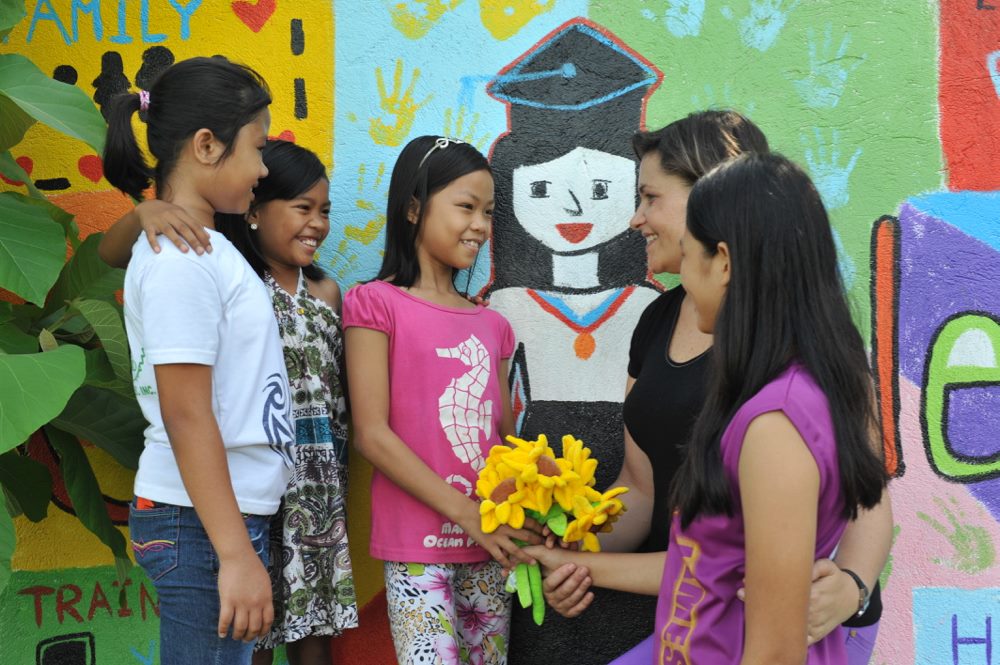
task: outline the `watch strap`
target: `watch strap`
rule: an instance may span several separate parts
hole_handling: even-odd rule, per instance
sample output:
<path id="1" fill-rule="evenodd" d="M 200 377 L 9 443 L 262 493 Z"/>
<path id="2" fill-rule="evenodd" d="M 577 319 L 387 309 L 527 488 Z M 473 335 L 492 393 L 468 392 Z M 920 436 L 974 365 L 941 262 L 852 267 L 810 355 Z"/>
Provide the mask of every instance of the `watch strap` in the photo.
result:
<path id="1" fill-rule="evenodd" d="M 871 593 L 864 581 L 852 570 L 845 568 L 841 568 L 841 571 L 849 575 L 855 582 L 859 590 L 859 598 L 858 609 L 855 616 L 862 616 L 867 609 L 869 605 L 871 597 Z"/>

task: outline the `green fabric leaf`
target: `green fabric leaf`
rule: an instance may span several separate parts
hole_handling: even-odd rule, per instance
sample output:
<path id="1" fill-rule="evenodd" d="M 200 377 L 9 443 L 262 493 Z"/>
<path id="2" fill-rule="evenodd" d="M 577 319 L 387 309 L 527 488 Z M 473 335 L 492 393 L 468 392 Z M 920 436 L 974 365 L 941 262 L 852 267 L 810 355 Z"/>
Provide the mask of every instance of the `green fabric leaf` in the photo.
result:
<path id="1" fill-rule="evenodd" d="M 78 87 L 57 81 L 48 76 L 26 57 L 19 54 L 0 54 L 0 94 L 13 102 L 31 117 L 67 135 L 85 142 L 99 154 L 103 153 L 107 127 L 103 117 L 89 97 Z"/>
<path id="2" fill-rule="evenodd" d="M 0 3 L 0 39 L 6 37 L 13 28 L 22 20 L 27 16 L 25 9 L 25 4 L 23 0 L 2 0 Z M 2 584 L 0 584 L 0 591 L 2 591 Z"/>
<path id="3" fill-rule="evenodd" d="M 61 346 L 56 350 L 45 353 L 10 355 L 0 355 L 0 453 L 5 452 L 24 442 L 33 432 L 63 411 L 71 397 L 84 380 L 85 366 L 83 350 L 74 346 Z"/>
<path id="4" fill-rule="evenodd" d="M 19 107 L 16 103 L 0 94 L 0 117 L 3 121 L 0 125 L 0 150 L 6 151 L 20 142 L 27 131 L 36 121 Z M 23 180 L 19 177 L 15 179 L 24 182 L 30 182 L 31 178 L 26 176 Z"/>
<path id="5" fill-rule="evenodd" d="M 125 329 L 121 316 L 113 305 L 107 302 L 96 300 L 84 300 L 78 299 L 73 301 L 73 307 L 80 312 L 90 325 L 99 339 L 116 376 L 125 383 L 131 384 L 131 363 Z"/>
<path id="6" fill-rule="evenodd" d="M 57 278 L 64 263 L 66 250 L 63 232 L 50 216 L 37 206 L 29 203 L 30 199 L 14 192 L 1 192 L 0 197 L 0 286 L 35 304 L 44 303 L 47 293 Z"/>
<path id="7" fill-rule="evenodd" d="M 52 427 L 46 427 L 45 431 L 51 444 L 59 456 L 62 474 L 73 509 L 82 524 L 110 548 L 115 557 L 127 559 L 125 538 L 114 526 L 106 509 L 105 502 L 93 470 L 80 442 L 73 436 Z"/>
<path id="8" fill-rule="evenodd" d="M 4 502 L 0 502 L 0 595 L 2 595 L 11 575 L 11 560 L 15 549 L 16 541 L 15 531 L 13 521 L 8 513 Z"/>
<path id="9" fill-rule="evenodd" d="M 136 401 L 110 391 L 84 385 L 71 398 L 63 411 L 50 421 L 53 426 L 91 442 L 111 454 L 120 464 L 130 469 L 136 469 L 144 441 L 143 432 L 147 424 Z"/>
<path id="10" fill-rule="evenodd" d="M 40 200 L 44 199 L 44 195 L 34 186 L 33 181 L 29 174 L 16 162 L 12 154 L 8 151 L 0 152 L 0 173 L 10 180 L 24 182 L 32 197 Z"/>
<path id="11" fill-rule="evenodd" d="M 565 513 L 560 513 L 560 514 L 548 520 L 545 524 L 549 527 L 552 532 L 561 537 L 565 535 L 565 532 L 568 525 Z"/>
<path id="12" fill-rule="evenodd" d="M 50 293 L 47 310 L 54 310 L 77 298 L 107 298 L 123 287 L 124 270 L 113 268 L 102 261 L 96 251 L 103 234 L 89 235 L 79 246 L 70 261 L 66 263 Z"/>
<path id="13" fill-rule="evenodd" d="M 0 456 L 0 484 L 14 499 L 25 516 L 33 522 L 37 522 L 45 518 L 52 494 L 52 479 L 47 468 L 35 460 L 25 457 L 12 450 Z"/>

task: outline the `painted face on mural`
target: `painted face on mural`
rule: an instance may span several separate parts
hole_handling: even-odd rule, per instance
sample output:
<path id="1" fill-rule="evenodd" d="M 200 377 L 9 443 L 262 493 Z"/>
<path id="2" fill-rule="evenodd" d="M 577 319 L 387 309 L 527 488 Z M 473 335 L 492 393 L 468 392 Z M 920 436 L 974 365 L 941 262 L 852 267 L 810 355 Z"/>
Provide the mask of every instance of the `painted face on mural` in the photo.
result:
<path id="1" fill-rule="evenodd" d="M 472 266 L 482 246 L 490 238 L 494 203 L 494 184 L 492 175 L 487 170 L 479 170 L 456 179 L 430 197 L 417 240 L 418 253 L 429 259 L 459 270 Z M 416 220 L 415 210 L 411 222 Z"/>
<path id="2" fill-rule="evenodd" d="M 680 269 L 680 240 L 684 232 L 687 201 L 691 188 L 681 177 L 663 172 L 657 153 L 648 153 L 640 162 L 638 189 L 640 197 L 639 204 L 630 222 L 630 228 L 641 233 L 646 242 L 647 265 L 652 273 L 678 273 Z"/>
<path id="3" fill-rule="evenodd" d="M 329 220 L 330 206 L 328 181 L 324 177 L 298 197 L 290 200 L 277 199 L 266 202 L 250 216 L 250 220 L 259 223 L 258 235 L 262 252 L 267 261 L 272 265 L 276 263 L 289 268 L 297 268 L 307 266 L 312 263 L 316 252 L 328 233 L 330 227 Z"/>
<path id="4" fill-rule="evenodd" d="M 634 209 L 635 163 L 630 159 L 591 149 L 579 147 L 562 156 L 545 163 L 519 167 L 513 170 L 513 206 L 515 215 L 523 227 L 535 238 L 557 253 L 576 252 L 593 248 L 617 236 L 621 231 L 621 222 L 632 215 Z"/>

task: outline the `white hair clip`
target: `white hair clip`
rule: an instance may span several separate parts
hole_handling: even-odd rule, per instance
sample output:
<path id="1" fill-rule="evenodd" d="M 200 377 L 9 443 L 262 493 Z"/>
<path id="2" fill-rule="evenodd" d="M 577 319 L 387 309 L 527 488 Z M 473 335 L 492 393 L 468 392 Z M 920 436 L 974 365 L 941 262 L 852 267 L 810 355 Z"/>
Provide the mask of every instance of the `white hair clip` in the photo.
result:
<path id="1" fill-rule="evenodd" d="M 438 137 L 433 145 L 423 157 L 418 165 L 418 169 L 423 166 L 430 155 L 437 149 L 444 149 L 453 144 L 464 144 L 465 141 L 453 138 L 445 137 Z"/>

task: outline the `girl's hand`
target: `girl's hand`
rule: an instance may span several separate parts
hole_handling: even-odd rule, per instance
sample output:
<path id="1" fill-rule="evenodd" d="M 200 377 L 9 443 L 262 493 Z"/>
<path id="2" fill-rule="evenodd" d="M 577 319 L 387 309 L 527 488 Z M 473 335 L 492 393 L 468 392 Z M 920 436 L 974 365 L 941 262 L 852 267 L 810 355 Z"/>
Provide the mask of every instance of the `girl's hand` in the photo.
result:
<path id="1" fill-rule="evenodd" d="M 590 589 L 592 582 L 588 568 L 572 563 L 565 563 L 546 575 L 543 582 L 543 591 L 547 604 L 563 617 L 574 618 L 580 615 L 594 601 L 594 593 Z"/>
<path id="2" fill-rule="evenodd" d="M 814 563 L 812 571 L 812 581 L 807 626 L 807 644 L 812 645 L 819 641 L 852 616 L 857 611 L 858 601 L 858 588 L 854 580 L 829 559 L 820 559 Z M 737 592 L 737 597 L 742 601 L 746 601 L 746 591 L 741 587 Z"/>
<path id="3" fill-rule="evenodd" d="M 854 580 L 829 559 L 820 559 L 814 563 L 812 571 L 812 581 L 809 606 L 807 644 L 816 643 L 857 612 L 859 596 L 858 587 Z"/>
<path id="4" fill-rule="evenodd" d="M 231 559 L 220 558 L 218 581 L 220 608 L 218 631 L 219 637 L 226 637 L 231 627 L 233 639 L 251 642 L 267 634 L 270 630 L 274 618 L 272 592 L 269 574 L 251 547 L 245 555 Z"/>
<path id="5" fill-rule="evenodd" d="M 187 252 L 189 247 L 199 255 L 212 251 L 209 235 L 203 226 L 193 219 L 183 208 L 161 200 L 151 199 L 138 204 L 134 211 L 153 251 L 158 253 L 160 249 L 157 235 L 162 234 L 175 244 L 180 251 Z"/>
<path id="6" fill-rule="evenodd" d="M 487 534 L 482 531 L 478 503 L 470 500 L 460 520 L 456 520 L 463 529 L 498 562 L 507 570 L 511 570 L 519 563 L 531 564 L 536 562 L 518 546 L 514 539 L 533 545 L 542 544 L 541 528 L 535 520 L 526 519 L 524 528 L 515 529 L 503 524 L 494 533 Z"/>

